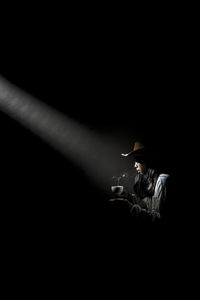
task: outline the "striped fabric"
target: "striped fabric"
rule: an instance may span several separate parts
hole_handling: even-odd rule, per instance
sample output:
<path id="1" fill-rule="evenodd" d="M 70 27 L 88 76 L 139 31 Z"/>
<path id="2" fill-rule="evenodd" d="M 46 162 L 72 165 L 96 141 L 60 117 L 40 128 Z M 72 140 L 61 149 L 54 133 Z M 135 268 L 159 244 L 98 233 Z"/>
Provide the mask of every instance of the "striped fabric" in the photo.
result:
<path id="1" fill-rule="evenodd" d="M 147 207 L 147 210 L 151 213 L 155 213 L 159 218 L 160 216 L 160 206 L 165 202 L 166 198 L 166 183 L 169 176 L 168 174 L 160 174 L 158 178 L 156 183 L 155 190 L 153 197 L 147 197 L 143 199 L 142 199 L 145 203 Z"/>

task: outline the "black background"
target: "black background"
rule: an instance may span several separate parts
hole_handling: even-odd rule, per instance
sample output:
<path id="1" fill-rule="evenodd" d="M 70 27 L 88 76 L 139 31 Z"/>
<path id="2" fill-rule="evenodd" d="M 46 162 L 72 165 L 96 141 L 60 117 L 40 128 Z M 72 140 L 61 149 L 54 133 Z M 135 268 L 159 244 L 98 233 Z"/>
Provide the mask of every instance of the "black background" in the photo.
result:
<path id="1" fill-rule="evenodd" d="M 30 25 L 25 29 L 28 20 L 9 30 L 7 37 L 9 43 L 3 43 L 1 69 L 1 75 L 29 93 L 91 128 L 98 133 L 117 136 L 123 142 L 127 136 L 126 152 L 130 146 L 136 131 L 138 137 L 144 138 L 156 147 L 160 147 L 164 151 L 165 162 L 177 184 L 177 189 L 174 189 L 173 220 L 169 231 L 162 228 L 148 228 L 141 224 L 135 224 L 125 206 L 115 207 L 108 202 L 108 196 L 90 182 L 85 173 L 71 162 L 63 157 L 38 138 L 9 117 L 1 113 L 1 147 L 2 157 L 1 170 L 2 200 L 5 229 L 8 233 L 7 237 L 15 246 L 24 244 L 26 249 L 43 250 L 45 255 L 55 250 L 57 255 L 71 250 L 71 255 L 85 253 L 90 256 L 103 254 L 110 259 L 118 249 L 131 255 L 150 245 L 160 245 L 164 241 L 171 242 L 171 236 L 180 236 L 183 232 L 184 215 L 179 214 L 174 218 L 181 206 L 180 185 L 180 169 L 185 159 L 182 155 L 182 149 L 189 135 L 187 128 L 187 117 L 185 110 L 189 111 L 189 104 L 185 100 L 191 91 L 187 71 L 187 63 L 184 59 L 184 39 L 180 31 L 168 27 L 166 23 L 161 27 L 153 23 L 151 28 L 139 22 L 132 27 L 127 23 L 122 26 L 112 22 L 95 21 L 95 16 L 90 21 L 71 18 L 69 22 L 63 17 L 54 20 L 29 20 Z"/>

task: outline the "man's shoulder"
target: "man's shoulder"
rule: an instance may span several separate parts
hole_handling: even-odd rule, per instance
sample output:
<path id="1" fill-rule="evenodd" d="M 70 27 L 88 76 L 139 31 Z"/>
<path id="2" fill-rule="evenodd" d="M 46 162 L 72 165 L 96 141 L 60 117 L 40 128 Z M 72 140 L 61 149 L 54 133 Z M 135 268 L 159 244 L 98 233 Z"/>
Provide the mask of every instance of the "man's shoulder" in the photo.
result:
<path id="1" fill-rule="evenodd" d="M 162 183 L 163 184 L 167 183 L 166 182 L 170 177 L 170 175 L 166 173 L 161 173 L 160 175 L 159 173 L 158 180 L 157 181 Z"/>

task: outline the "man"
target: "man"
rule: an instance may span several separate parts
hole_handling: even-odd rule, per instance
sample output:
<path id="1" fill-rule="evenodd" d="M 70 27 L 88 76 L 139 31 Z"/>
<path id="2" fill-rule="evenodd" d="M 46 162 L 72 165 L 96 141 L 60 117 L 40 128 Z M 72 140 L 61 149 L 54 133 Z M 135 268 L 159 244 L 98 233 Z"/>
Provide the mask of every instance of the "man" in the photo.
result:
<path id="1" fill-rule="evenodd" d="M 133 194 L 126 192 L 126 191 L 121 194 L 120 197 L 128 200 L 131 205 L 131 211 L 132 215 L 141 219 L 148 220 L 152 222 L 157 221 L 165 221 L 167 213 L 167 207 L 168 189 L 169 175 L 161 170 L 159 165 L 154 153 L 145 147 L 143 143 L 136 141 L 132 151 L 126 154 L 121 154 L 122 156 L 127 157 L 132 156 L 134 159 L 134 165 L 136 169 L 137 173 L 134 180 L 133 190 Z"/>

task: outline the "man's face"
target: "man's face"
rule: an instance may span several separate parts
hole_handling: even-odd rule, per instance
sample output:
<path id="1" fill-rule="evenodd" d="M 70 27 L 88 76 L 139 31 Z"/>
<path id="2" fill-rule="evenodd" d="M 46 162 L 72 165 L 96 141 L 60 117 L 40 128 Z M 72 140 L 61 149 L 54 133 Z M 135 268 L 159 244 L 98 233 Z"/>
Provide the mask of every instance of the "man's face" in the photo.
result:
<path id="1" fill-rule="evenodd" d="M 135 162 L 134 167 L 135 167 L 137 172 L 141 174 L 145 174 L 147 170 L 146 164 L 144 163 Z"/>

